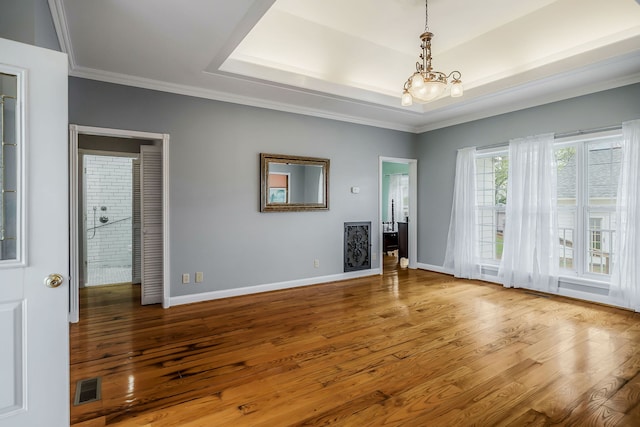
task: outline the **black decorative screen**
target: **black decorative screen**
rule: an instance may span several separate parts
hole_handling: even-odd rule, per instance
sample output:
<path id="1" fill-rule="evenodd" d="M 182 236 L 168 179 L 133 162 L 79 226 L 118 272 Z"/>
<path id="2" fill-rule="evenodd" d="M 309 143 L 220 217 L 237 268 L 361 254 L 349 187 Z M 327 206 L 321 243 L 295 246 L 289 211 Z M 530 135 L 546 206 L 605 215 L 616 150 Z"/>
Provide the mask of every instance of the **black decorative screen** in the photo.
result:
<path id="1" fill-rule="evenodd" d="M 367 269 L 371 269 L 371 241 L 370 236 L 371 222 L 348 222 L 344 224 L 344 271 L 346 272 Z"/>

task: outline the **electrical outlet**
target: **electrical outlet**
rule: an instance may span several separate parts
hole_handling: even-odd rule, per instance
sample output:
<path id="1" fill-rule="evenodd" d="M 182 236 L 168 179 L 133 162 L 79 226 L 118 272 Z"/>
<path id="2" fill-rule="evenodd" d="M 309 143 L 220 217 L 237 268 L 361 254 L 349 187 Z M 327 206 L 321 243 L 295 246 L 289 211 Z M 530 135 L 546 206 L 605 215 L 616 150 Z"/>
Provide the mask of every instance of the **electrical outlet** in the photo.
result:
<path id="1" fill-rule="evenodd" d="M 183 284 L 187 284 L 190 283 L 190 275 L 189 273 L 186 273 L 182 274 L 182 282 Z"/>
<path id="2" fill-rule="evenodd" d="M 375 251 L 371 253 L 371 256 L 373 261 L 377 260 L 377 254 Z"/>
<path id="3" fill-rule="evenodd" d="M 195 283 L 199 283 L 203 282 L 203 272 L 196 272 L 195 275 Z"/>
<path id="4" fill-rule="evenodd" d="M 314 268 L 319 268 L 320 264 L 320 263 L 319 259 L 315 259 L 314 262 Z"/>

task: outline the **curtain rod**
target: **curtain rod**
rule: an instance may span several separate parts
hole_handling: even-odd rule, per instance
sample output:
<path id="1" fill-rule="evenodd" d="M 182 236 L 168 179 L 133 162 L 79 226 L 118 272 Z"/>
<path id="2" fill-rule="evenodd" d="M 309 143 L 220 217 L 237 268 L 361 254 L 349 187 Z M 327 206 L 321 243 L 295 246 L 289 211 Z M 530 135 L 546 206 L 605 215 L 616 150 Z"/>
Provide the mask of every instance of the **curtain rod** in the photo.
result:
<path id="1" fill-rule="evenodd" d="M 562 133 L 554 134 L 554 139 L 560 139 L 575 136 L 586 134 L 604 132 L 622 129 L 622 125 L 614 125 L 602 127 L 583 130 L 579 130 L 567 132 Z M 508 146 L 509 142 L 508 141 L 498 143 L 485 146 L 477 147 L 478 150 L 482 150 L 495 148 L 499 148 Z"/>

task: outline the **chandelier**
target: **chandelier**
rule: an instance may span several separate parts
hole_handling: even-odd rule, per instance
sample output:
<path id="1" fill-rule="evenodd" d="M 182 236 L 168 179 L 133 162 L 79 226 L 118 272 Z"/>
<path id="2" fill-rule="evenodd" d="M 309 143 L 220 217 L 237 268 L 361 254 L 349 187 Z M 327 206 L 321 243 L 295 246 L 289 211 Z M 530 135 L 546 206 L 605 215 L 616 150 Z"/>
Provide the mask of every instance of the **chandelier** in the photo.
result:
<path id="1" fill-rule="evenodd" d="M 428 24 L 428 0 L 425 0 L 425 31 L 420 35 L 422 52 L 419 57 L 421 61 L 416 62 L 416 71 L 405 81 L 401 102 L 401 106 L 408 106 L 412 105 L 414 100 L 422 103 L 431 101 L 439 97 L 446 89 L 451 78 L 451 82 L 450 97 L 459 97 L 463 95 L 463 88 L 461 80 L 461 73 L 458 71 L 453 71 L 448 74 L 433 70 L 432 66 L 431 47 L 431 40 L 435 35 L 429 31 Z"/>

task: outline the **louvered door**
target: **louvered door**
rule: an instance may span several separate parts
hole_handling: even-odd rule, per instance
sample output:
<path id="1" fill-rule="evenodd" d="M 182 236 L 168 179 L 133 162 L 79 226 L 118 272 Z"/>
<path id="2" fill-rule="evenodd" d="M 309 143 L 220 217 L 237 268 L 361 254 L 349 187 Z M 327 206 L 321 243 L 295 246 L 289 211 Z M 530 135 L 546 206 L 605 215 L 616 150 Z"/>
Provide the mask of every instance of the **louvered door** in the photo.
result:
<path id="1" fill-rule="evenodd" d="M 141 269 L 141 279 L 142 286 L 141 299 L 142 305 L 161 303 L 163 295 L 163 215 L 162 196 L 163 192 L 162 183 L 162 153 L 160 147 L 150 146 L 141 146 L 141 157 L 140 177 L 141 185 L 141 250 L 142 254 Z"/>
<path id="2" fill-rule="evenodd" d="M 142 258 L 141 243 L 141 196 L 140 173 L 140 159 L 134 159 L 132 167 L 132 215 L 133 219 L 132 224 L 132 283 L 141 283 L 141 262 Z"/>

